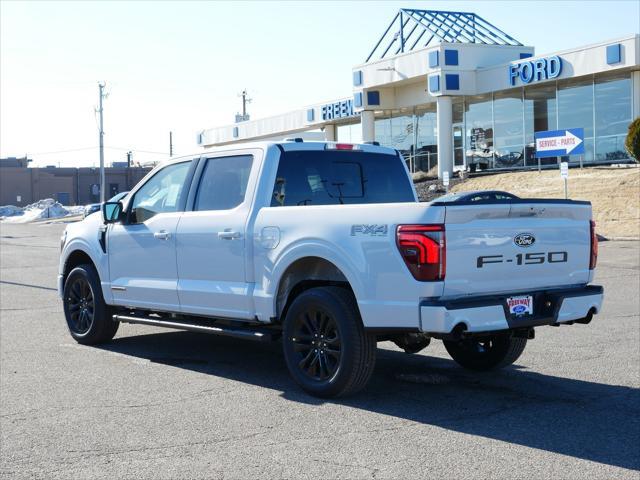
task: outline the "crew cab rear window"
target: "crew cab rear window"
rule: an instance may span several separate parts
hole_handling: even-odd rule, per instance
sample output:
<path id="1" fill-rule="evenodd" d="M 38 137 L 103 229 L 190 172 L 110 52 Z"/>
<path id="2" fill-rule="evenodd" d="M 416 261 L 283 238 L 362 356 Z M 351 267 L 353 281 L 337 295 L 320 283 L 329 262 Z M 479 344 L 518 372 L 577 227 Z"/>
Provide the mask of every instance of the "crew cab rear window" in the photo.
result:
<path id="1" fill-rule="evenodd" d="M 239 205 L 244 201 L 253 159 L 251 155 L 208 158 L 200 183 L 195 202 L 195 211 L 212 210 L 224 210 L 231 209 Z"/>
<path id="2" fill-rule="evenodd" d="M 360 151 L 323 151 L 291 151 L 282 153 L 280 159 L 272 196 L 271 206 L 291 206 L 414 202 L 414 194 L 402 160 L 398 156 Z"/>

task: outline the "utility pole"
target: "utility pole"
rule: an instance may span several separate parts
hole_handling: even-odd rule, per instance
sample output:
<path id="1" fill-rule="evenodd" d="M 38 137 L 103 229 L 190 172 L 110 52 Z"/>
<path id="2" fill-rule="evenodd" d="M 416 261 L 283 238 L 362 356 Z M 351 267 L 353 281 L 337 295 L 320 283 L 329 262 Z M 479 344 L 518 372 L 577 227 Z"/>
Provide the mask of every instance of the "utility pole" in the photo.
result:
<path id="1" fill-rule="evenodd" d="M 249 101 L 250 103 L 251 100 L 248 96 L 246 89 L 244 89 L 241 95 L 242 95 L 242 112 L 243 118 L 246 118 L 247 113 L 246 110 L 247 101 Z"/>
<path id="2" fill-rule="evenodd" d="M 169 135 L 169 154 L 171 158 L 173 155 L 173 146 L 172 137 L 172 133 L 170 130 Z"/>
<path id="3" fill-rule="evenodd" d="M 131 168 L 132 152 L 128 150 L 127 155 L 127 160 L 126 181 L 126 189 L 130 191 L 132 183 L 131 178 Z"/>
<path id="4" fill-rule="evenodd" d="M 103 100 L 107 95 L 104 93 L 105 83 L 99 83 L 99 106 L 98 110 L 99 114 L 99 145 L 100 167 L 100 202 L 103 203 L 106 201 L 106 182 L 104 166 L 104 144 L 103 139 L 104 135 L 103 124 Z"/>
<path id="5" fill-rule="evenodd" d="M 241 94 L 237 95 L 241 97 L 242 97 L 242 115 L 238 114 L 236 114 L 236 123 L 249 120 L 249 116 L 247 113 L 247 104 L 251 102 L 253 100 L 249 97 L 246 89 L 244 89 Z"/>

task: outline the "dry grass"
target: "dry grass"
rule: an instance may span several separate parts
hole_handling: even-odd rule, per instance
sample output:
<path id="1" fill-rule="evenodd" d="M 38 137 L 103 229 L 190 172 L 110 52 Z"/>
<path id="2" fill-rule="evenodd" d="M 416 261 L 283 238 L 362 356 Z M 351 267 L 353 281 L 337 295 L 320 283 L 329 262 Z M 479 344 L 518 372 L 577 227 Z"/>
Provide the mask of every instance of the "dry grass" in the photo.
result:
<path id="1" fill-rule="evenodd" d="M 607 237 L 619 237 L 640 238 L 640 168 L 597 168 L 571 169 L 569 173 L 569 198 L 577 200 L 589 200 L 592 204 L 598 233 Z M 564 198 L 564 184 L 558 170 L 547 170 L 540 173 L 536 171 L 499 174 L 470 179 L 453 187 L 452 191 L 460 191 L 494 189 L 508 191 L 522 197 L 539 198 Z"/>

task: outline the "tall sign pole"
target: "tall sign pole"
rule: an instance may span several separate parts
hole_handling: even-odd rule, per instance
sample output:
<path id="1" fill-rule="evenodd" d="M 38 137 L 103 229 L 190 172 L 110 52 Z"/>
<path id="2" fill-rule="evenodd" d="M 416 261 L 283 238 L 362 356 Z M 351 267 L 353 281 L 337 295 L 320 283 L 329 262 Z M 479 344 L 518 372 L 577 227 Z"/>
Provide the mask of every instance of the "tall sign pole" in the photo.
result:
<path id="1" fill-rule="evenodd" d="M 564 187 L 565 199 L 568 199 L 568 173 L 569 175 L 568 166 L 568 162 L 561 162 L 560 165 L 560 169 L 561 177 L 563 178 L 564 182 Z"/>
<path id="2" fill-rule="evenodd" d="M 98 108 L 99 116 L 99 145 L 100 167 L 100 202 L 103 203 L 106 201 L 106 182 L 104 164 L 104 143 L 103 139 L 104 135 L 103 124 L 103 100 L 105 97 L 104 91 L 105 85 L 104 83 L 99 83 L 99 110 Z"/>
<path id="3" fill-rule="evenodd" d="M 173 155 L 173 146 L 172 133 L 170 130 L 169 135 L 169 154 L 171 158 Z"/>

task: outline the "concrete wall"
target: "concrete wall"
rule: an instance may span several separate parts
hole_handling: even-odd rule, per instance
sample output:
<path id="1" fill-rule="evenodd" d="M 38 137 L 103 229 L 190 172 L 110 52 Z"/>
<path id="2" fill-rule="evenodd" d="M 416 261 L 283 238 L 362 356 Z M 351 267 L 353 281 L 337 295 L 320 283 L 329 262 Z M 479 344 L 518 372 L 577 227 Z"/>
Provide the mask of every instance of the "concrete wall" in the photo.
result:
<path id="1" fill-rule="evenodd" d="M 67 203 L 66 197 L 70 205 L 81 205 L 99 202 L 99 195 L 92 193 L 92 185 L 99 184 L 99 168 L 14 168 L 8 167 L 0 169 L 0 205 L 10 205 L 23 206 L 45 198 L 53 198 Z M 146 175 L 151 168 L 106 168 L 107 198 L 111 196 L 112 190 L 117 192 L 128 191 Z"/>

